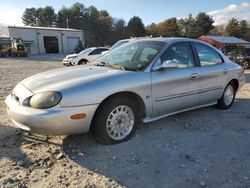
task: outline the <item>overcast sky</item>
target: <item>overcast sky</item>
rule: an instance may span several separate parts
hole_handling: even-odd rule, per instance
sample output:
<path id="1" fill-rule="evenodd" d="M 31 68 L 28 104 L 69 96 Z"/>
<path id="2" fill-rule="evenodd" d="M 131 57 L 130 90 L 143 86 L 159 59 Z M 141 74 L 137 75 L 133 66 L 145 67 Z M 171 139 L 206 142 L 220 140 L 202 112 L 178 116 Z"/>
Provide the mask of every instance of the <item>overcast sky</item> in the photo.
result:
<path id="1" fill-rule="evenodd" d="M 211 15 L 214 19 L 216 24 L 223 24 L 227 22 L 230 18 L 234 17 L 240 20 L 245 19 L 250 21 L 250 1 L 228 0 L 211 0 L 207 1 L 197 0 L 152 0 L 154 1 L 146 0 L 86 0 L 82 1 L 78 1 L 82 3 L 86 6 L 94 5 L 96 7 L 100 10 L 102 9 L 106 10 L 114 17 L 119 18 L 123 18 L 126 22 L 133 16 L 137 16 L 141 17 L 145 25 L 148 25 L 153 22 L 157 23 L 169 18 L 174 17 L 181 18 L 185 17 L 191 12 L 194 16 L 199 12 L 206 12 Z M 21 17 L 26 7 L 43 7 L 47 5 L 54 7 L 56 13 L 63 6 L 70 7 L 75 1 L 71 0 L 63 1 L 53 1 L 45 0 L 41 1 L 33 0 L 8 0 L 0 3 L 0 23 L 11 25 L 22 25 Z"/>

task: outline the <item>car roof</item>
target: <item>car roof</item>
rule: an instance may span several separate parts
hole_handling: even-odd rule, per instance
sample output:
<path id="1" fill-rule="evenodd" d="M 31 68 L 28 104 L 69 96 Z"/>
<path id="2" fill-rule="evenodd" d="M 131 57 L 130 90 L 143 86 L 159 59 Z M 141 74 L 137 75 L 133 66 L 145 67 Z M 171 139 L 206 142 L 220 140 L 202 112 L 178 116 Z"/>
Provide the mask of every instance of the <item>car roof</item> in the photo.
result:
<path id="1" fill-rule="evenodd" d="M 94 50 L 97 49 L 110 49 L 107 47 L 91 47 L 89 48 L 85 48 L 88 49 Z"/>
<path id="2" fill-rule="evenodd" d="M 186 41 L 190 42 L 191 41 L 205 43 L 201 41 L 202 40 L 188 38 L 172 37 L 156 37 L 154 38 L 150 38 L 138 39 L 135 41 L 157 41 L 166 43 L 170 42 L 174 42 L 181 41 L 179 42 L 184 41 L 182 42 Z"/>

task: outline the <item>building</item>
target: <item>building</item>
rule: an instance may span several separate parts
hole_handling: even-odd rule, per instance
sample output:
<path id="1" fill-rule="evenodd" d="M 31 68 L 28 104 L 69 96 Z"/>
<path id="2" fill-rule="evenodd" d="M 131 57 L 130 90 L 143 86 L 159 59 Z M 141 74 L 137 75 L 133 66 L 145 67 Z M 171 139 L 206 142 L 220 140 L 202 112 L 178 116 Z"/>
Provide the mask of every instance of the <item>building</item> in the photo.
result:
<path id="1" fill-rule="evenodd" d="M 85 40 L 84 35 L 84 31 L 80 30 L 73 29 L 59 28 L 41 27 L 19 26 L 7 26 L 5 27 L 1 26 L 0 30 L 3 37 L 0 38 L 0 42 L 8 42 L 12 38 L 21 38 L 28 50 L 28 53 L 33 54 L 59 53 L 69 53 L 73 52 L 75 47 L 78 43 L 78 41 L 82 41 L 84 44 Z"/>
<path id="2" fill-rule="evenodd" d="M 200 37 L 199 38 L 199 39 L 208 43 L 214 46 L 219 49 L 222 49 L 224 45 L 239 45 L 246 46 L 246 47 L 250 45 L 250 42 L 234 37 L 218 36 L 202 36 Z"/>

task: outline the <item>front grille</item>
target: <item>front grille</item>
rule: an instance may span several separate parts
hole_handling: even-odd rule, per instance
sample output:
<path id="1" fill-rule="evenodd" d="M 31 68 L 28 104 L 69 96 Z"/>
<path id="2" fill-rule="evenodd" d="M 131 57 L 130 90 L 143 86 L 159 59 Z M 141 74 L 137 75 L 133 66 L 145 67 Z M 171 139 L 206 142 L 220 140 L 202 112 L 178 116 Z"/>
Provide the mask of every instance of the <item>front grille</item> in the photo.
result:
<path id="1" fill-rule="evenodd" d="M 17 45 L 17 50 L 19 51 L 23 51 L 24 50 L 24 46 L 22 45 Z"/>

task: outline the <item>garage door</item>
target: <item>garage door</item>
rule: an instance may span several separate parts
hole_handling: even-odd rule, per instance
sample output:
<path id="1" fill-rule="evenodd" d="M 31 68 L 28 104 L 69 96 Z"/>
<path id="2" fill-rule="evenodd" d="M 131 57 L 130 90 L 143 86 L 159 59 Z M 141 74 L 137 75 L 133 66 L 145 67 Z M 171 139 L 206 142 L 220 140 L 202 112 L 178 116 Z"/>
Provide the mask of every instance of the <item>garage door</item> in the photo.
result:
<path id="1" fill-rule="evenodd" d="M 67 40 L 67 52 L 70 53 L 74 52 L 74 50 L 75 48 L 78 43 L 78 41 L 81 39 L 78 37 L 68 37 Z"/>
<path id="2" fill-rule="evenodd" d="M 44 36 L 44 41 L 45 53 L 57 53 L 59 52 L 58 45 L 58 39 L 59 38 L 55 37 L 46 36 L 45 38 Z"/>

